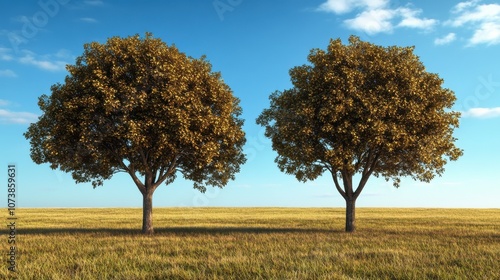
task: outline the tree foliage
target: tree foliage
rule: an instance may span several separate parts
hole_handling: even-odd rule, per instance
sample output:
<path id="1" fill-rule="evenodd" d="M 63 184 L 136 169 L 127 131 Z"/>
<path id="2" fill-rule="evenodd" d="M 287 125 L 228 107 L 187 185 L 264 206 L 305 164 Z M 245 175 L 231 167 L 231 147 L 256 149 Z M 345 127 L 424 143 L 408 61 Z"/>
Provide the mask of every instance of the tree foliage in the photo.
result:
<path id="1" fill-rule="evenodd" d="M 76 59 L 76 64 L 66 66 L 69 73 L 63 84 L 56 84 L 51 87 L 51 96 L 41 95 L 38 104 L 43 113 L 38 122 L 31 125 L 25 135 L 31 145 L 31 157 L 37 164 L 50 163 L 52 167 L 71 173 L 77 183 L 92 182 L 94 187 L 101 185 L 114 174 L 121 171 L 128 173 L 143 194 L 151 192 L 164 182 L 171 183 L 179 171 L 186 179 L 194 181 L 194 188 L 204 191 L 206 185 L 223 187 L 232 178 L 246 160 L 241 150 L 245 142 L 245 136 L 242 130 L 243 120 L 239 118 L 241 111 L 238 100 L 222 79 L 220 73 L 212 72 L 210 63 L 203 57 L 199 59 L 188 57 L 174 46 L 169 46 L 147 32 L 146 37 L 133 36 L 125 38 L 113 37 L 104 44 L 94 42 L 84 45 L 84 54 Z"/>
<path id="2" fill-rule="evenodd" d="M 313 49 L 308 57 L 310 64 L 291 68 L 290 73 L 293 88 L 275 92 L 270 97 L 270 107 L 264 110 L 256 122 L 266 127 L 266 136 L 272 139 L 273 148 L 278 154 L 276 162 L 281 171 L 295 175 L 299 181 L 313 180 L 327 170 L 331 172 L 337 189 L 344 198 L 355 200 L 362 190 L 370 175 L 381 176 L 399 186 L 401 176 L 410 176 L 415 179 L 428 182 L 436 175 L 442 175 L 447 160 L 456 160 L 463 152 L 454 145 L 453 129 L 459 126 L 459 113 L 448 110 L 453 104 L 456 98 L 451 90 L 442 87 L 443 80 L 436 74 L 426 72 L 425 68 L 413 51 L 414 47 L 384 47 L 365 42 L 351 35 L 348 45 L 343 45 L 340 39 L 331 40 L 327 50 Z M 356 173 L 362 176 L 357 188 L 352 190 L 352 179 Z M 339 178 L 343 183 L 343 188 L 339 183 Z"/>

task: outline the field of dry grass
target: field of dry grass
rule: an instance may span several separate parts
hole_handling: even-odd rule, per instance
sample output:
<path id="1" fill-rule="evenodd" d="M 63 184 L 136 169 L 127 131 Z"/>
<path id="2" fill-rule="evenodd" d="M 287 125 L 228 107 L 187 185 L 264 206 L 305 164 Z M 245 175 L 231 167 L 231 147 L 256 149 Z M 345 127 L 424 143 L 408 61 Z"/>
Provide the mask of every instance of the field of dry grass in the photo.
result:
<path id="1" fill-rule="evenodd" d="M 343 233 L 345 209 L 338 208 L 154 208 L 154 224 L 156 232 L 155 236 L 144 236 L 140 234 L 142 209 L 114 209 L 17 209 L 17 273 L 9 272 L 5 261 L 0 273 L 0 278 L 35 279 L 500 279 L 500 209 L 395 209 L 359 208 L 357 212 L 358 231 L 353 234 Z M 5 251 L 8 252 L 7 238 L 3 238 Z"/>

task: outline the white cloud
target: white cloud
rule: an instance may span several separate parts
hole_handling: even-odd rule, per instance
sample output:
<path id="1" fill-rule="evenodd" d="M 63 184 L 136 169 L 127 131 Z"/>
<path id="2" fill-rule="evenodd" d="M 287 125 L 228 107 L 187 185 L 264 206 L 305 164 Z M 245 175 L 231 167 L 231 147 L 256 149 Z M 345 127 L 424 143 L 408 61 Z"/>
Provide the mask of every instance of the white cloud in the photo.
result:
<path id="1" fill-rule="evenodd" d="M 478 5 L 479 1 L 470 1 L 466 2 L 462 2 L 458 4 L 452 9 L 452 13 L 457 16 L 453 19 L 448 21 L 447 24 L 456 27 L 471 27 L 473 30 L 473 34 L 469 41 L 469 45 L 488 44 L 486 45 L 500 44 L 500 4 L 486 4 Z"/>
<path id="2" fill-rule="evenodd" d="M 457 18 L 452 21 L 452 25 L 456 27 L 460 27 L 467 23 L 496 21 L 500 20 L 500 4 L 486 4 L 484 5 L 479 5 L 474 7 L 472 6 L 473 9 L 466 10 L 462 9 Z"/>
<path id="3" fill-rule="evenodd" d="M 332 12 L 336 14 L 342 14 L 350 12 L 357 8 L 361 8 L 369 10 L 377 9 L 385 7 L 388 5 L 389 0 L 327 0 L 327 2 L 321 4 L 318 10 L 328 12 Z"/>
<path id="4" fill-rule="evenodd" d="M 15 124 L 28 124 L 37 121 L 38 117 L 37 115 L 32 113 L 26 112 L 13 112 L 8 110 L 0 109 L 0 123 Z"/>
<path id="5" fill-rule="evenodd" d="M 363 12 L 353 19 L 349 19 L 344 21 L 347 26 L 351 29 L 357 30 L 365 32 L 369 34 L 374 34 L 384 32 L 391 32 L 393 28 L 391 21 L 395 14 L 390 10 L 380 9 L 378 10 L 368 10 Z"/>
<path id="6" fill-rule="evenodd" d="M 41 69 L 51 71 L 60 71 L 65 70 L 65 68 L 67 64 L 67 62 L 60 60 L 53 60 L 52 61 L 51 56 L 47 56 L 41 57 L 38 56 L 32 52 L 28 51 L 24 51 L 23 50 L 24 54 L 23 56 L 19 58 L 19 62 L 23 63 L 24 64 L 33 65 Z"/>
<path id="7" fill-rule="evenodd" d="M 400 8 L 397 10 L 402 17 L 403 18 L 401 22 L 400 22 L 398 26 L 411 28 L 424 29 L 429 29 L 433 27 L 433 26 L 437 24 L 437 20 L 433 19 L 421 18 L 416 17 L 423 12 L 420 10 L 411 9 L 406 7 L 404 8 Z"/>
<path id="8" fill-rule="evenodd" d="M 445 36 L 440 38 L 436 38 L 434 41 L 434 44 L 437 45 L 445 45 L 450 43 L 456 40 L 456 34 L 454 33 L 450 33 Z"/>
<path id="9" fill-rule="evenodd" d="M 94 18 L 86 17 L 82 17 L 84 18 L 80 18 L 80 21 L 88 23 L 97 23 L 98 21 Z"/>
<path id="10" fill-rule="evenodd" d="M 7 70 L 0 70 L 0 77 L 17 77 L 17 74 L 13 71 L 9 69 L 5 69 Z"/>
<path id="11" fill-rule="evenodd" d="M 0 99 L 0 106 L 6 106 L 10 104 L 10 102 L 6 100 Z"/>
<path id="12" fill-rule="evenodd" d="M 500 117 L 500 107 L 490 108 L 482 108 L 478 107 L 480 108 L 472 108 L 465 112 L 463 112 L 463 116 L 465 117 L 480 118 L 489 118 Z"/>
<path id="13" fill-rule="evenodd" d="M 341 14 L 349 12 L 354 8 L 351 4 L 352 1 L 346 0 L 328 0 L 328 1 L 324 3 L 319 6 L 318 10 L 328 12 L 332 12 L 337 14 Z"/>
<path id="14" fill-rule="evenodd" d="M 402 7 L 390 7 L 390 0 L 328 0 L 319 6 L 318 11 L 328 12 L 340 15 L 349 13 L 355 11 L 359 11 L 354 18 L 345 19 L 344 22 L 347 28 L 365 32 L 369 34 L 384 33 L 388 33 L 392 32 L 394 28 L 399 28 L 430 29 L 438 23 L 436 19 L 420 18 L 419 16 L 423 10 L 413 8 L 409 5 Z"/>
<path id="15" fill-rule="evenodd" d="M 456 5 L 453 9 L 452 12 L 455 13 L 459 13 L 463 11 L 464 10 L 468 9 L 468 8 L 476 6 L 479 1 L 480 0 L 473 0 L 471 1 L 461 2 Z"/>
<path id="16" fill-rule="evenodd" d="M 474 33 L 474 34 L 470 40 L 470 44 L 472 45 L 483 44 L 491 45 L 498 44 L 500 43 L 500 21 L 498 22 L 484 22 Z"/>

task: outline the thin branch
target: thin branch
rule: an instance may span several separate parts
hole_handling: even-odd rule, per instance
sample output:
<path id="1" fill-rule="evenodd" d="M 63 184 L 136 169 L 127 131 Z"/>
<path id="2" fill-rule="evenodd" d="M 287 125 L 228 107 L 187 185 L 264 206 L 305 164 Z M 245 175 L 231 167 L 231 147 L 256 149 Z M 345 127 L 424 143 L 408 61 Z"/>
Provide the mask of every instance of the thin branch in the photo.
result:
<path id="1" fill-rule="evenodd" d="M 333 174 L 333 170 L 327 163 L 323 162 L 318 162 L 319 165 L 324 165 L 322 166 Z"/>
<path id="2" fill-rule="evenodd" d="M 122 161 L 124 160 L 120 161 L 120 165 L 124 172 L 125 172 L 129 173 L 130 171 L 129 167 Z"/>
<path id="3" fill-rule="evenodd" d="M 161 172 L 156 183 L 155 181 L 154 183 L 154 189 L 156 189 L 162 183 L 171 175 L 176 171 L 177 163 L 178 159 L 180 158 L 180 154 L 176 155 L 170 164 L 168 168 L 163 174 Z M 164 170 L 164 168 L 161 169 Z"/>
<path id="4" fill-rule="evenodd" d="M 154 177 L 153 173 L 148 163 L 148 155 L 144 153 L 144 149 L 140 149 L 140 151 L 139 152 L 142 160 L 143 166 L 144 164 L 145 186 L 144 184 L 145 189 L 146 189 L 150 187 L 153 189 L 150 191 L 154 191 L 155 187 L 154 186 L 154 180 L 153 182 Z"/>
<path id="5" fill-rule="evenodd" d="M 370 174 L 373 173 L 373 172 L 375 169 L 377 167 L 380 156 L 380 153 L 377 153 L 370 166 L 369 169 Z"/>
<path id="6" fill-rule="evenodd" d="M 355 200 L 358 197 L 366 184 L 371 174 L 371 172 L 368 173 L 363 175 L 353 196 L 354 196 Z"/>
<path id="7" fill-rule="evenodd" d="M 111 146 L 111 145 L 104 143 L 104 145 L 108 150 L 112 156 L 116 161 L 120 163 L 121 167 L 124 171 L 128 172 L 128 168 L 127 167 L 123 162 L 123 156 L 116 152 L 116 149 Z"/>
<path id="8" fill-rule="evenodd" d="M 336 173 L 331 172 L 334 183 L 336 188 L 340 194 L 341 194 L 344 199 L 348 199 L 347 198 L 345 191 L 341 188 L 339 183 L 337 177 Z"/>
<path id="9" fill-rule="evenodd" d="M 135 172 L 136 172 L 135 169 L 132 164 L 130 164 L 127 169 L 129 174 L 132 178 L 138 188 L 143 195 L 146 193 L 146 189 L 144 185 L 141 181 L 136 175 Z"/>
<path id="10" fill-rule="evenodd" d="M 144 153 L 144 150 L 142 149 L 140 149 L 140 154 L 143 164 L 145 167 L 146 169 L 148 166 L 147 157 Z"/>
<path id="11" fill-rule="evenodd" d="M 363 172 L 362 177 L 355 192 L 354 193 L 354 198 L 357 198 L 360 194 L 365 186 L 369 178 L 374 171 L 377 165 L 379 157 L 379 156 L 378 152 L 377 154 L 373 160 L 372 161 L 369 167 L 364 167 L 367 169 L 363 170 Z"/>
<path id="12" fill-rule="evenodd" d="M 355 164 L 354 165 L 355 171 L 359 170 L 360 166 L 362 162 L 362 159 L 366 157 L 366 153 L 369 153 L 369 149 L 368 151 L 361 152 L 361 154 L 357 156 L 357 160 Z"/>
<path id="13" fill-rule="evenodd" d="M 367 159 L 364 167 L 362 172 L 363 176 L 367 173 L 370 165 L 371 165 L 371 161 L 373 156 L 373 153 L 371 149 L 370 149 L 368 154 L 368 158 Z"/>

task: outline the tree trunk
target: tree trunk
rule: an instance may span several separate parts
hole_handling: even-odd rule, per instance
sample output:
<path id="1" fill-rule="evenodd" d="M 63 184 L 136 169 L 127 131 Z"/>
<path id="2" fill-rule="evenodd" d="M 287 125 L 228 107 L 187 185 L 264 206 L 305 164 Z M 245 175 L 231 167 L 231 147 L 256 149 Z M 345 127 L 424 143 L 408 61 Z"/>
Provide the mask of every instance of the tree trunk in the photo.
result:
<path id="1" fill-rule="evenodd" d="M 143 221 L 142 232 L 145 234 L 152 234 L 154 233 L 152 217 L 153 202 L 152 204 L 153 191 L 147 190 L 143 195 Z"/>
<path id="2" fill-rule="evenodd" d="M 348 232 L 355 232 L 356 228 L 355 221 L 355 203 L 356 199 L 354 198 L 346 198 L 346 218 L 345 231 Z"/>

